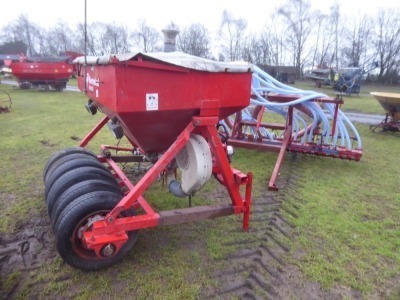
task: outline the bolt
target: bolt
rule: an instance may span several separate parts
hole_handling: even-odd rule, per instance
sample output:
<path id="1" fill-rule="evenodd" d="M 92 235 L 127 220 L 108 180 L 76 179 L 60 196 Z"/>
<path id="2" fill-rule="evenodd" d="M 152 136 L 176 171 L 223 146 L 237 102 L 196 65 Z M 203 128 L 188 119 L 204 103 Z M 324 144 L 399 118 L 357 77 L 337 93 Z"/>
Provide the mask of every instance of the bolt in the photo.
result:
<path id="1" fill-rule="evenodd" d="M 108 220 L 109 223 L 112 223 L 114 221 L 114 217 L 109 217 Z"/>
<path id="2" fill-rule="evenodd" d="M 115 249 L 116 249 L 114 245 L 112 244 L 108 244 L 102 248 L 101 251 L 101 255 L 105 257 L 109 257 L 115 253 Z"/>

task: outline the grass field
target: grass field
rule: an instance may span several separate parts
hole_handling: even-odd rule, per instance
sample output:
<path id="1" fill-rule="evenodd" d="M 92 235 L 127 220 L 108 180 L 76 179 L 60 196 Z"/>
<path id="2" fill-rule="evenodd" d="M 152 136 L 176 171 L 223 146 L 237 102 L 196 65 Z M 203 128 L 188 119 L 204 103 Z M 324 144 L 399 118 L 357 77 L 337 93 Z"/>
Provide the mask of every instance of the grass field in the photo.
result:
<path id="1" fill-rule="evenodd" d="M 354 94 L 348 95 L 343 95 L 344 103 L 342 106 L 342 111 L 351 111 L 363 113 L 374 114 L 385 114 L 385 111 L 370 93 L 371 92 L 381 92 L 396 93 L 400 93 L 400 87 L 398 86 L 367 85 L 361 85 L 361 91 L 359 95 Z M 309 81 L 301 81 L 296 84 L 296 87 L 303 89 L 320 91 L 334 98 L 335 94 L 331 86 L 323 86 L 318 90 L 313 83 Z"/>
<path id="2" fill-rule="evenodd" d="M 297 266 L 308 281 L 320 284 L 323 289 L 330 290 L 340 287 L 357 291 L 366 299 L 400 299 L 400 199 L 398 186 L 400 175 L 400 134 L 373 134 L 366 125 L 357 124 L 363 143 L 364 155 L 360 163 L 304 156 L 300 157 L 301 179 L 295 189 L 296 196 L 304 201 L 298 203 L 297 218 L 286 216 L 295 226 L 290 252 L 285 257 L 286 263 Z M 40 268 L 26 271 L 17 270 L 3 275 L 0 290 L 6 295 L 13 289 L 13 297 L 22 299 L 42 298 L 112 299 L 116 298 L 155 299 L 196 299 L 213 290 L 214 284 L 211 274 L 222 267 L 220 259 L 233 249 L 222 246 L 232 240 L 232 236 L 226 233 L 234 227 L 240 231 L 241 220 L 234 216 L 180 226 L 164 227 L 143 231 L 134 249 L 123 262 L 108 269 L 93 273 L 85 273 L 74 269 L 63 263 L 53 246 L 46 250 L 54 254 L 50 259 L 44 259 Z M 11 113 L 0 114 L 0 151 L 3 155 L 0 170 L 0 236 L 17 235 L 31 225 L 29 220 L 38 216 L 48 221 L 44 202 L 42 173 L 46 160 L 57 150 L 75 145 L 92 128 L 102 115 L 89 116 L 83 106 L 87 99 L 79 92 L 43 92 L 32 90 L 21 90 L 0 84 L 0 90 L 5 90 L 11 94 L 13 101 Z M 277 154 L 237 149 L 232 165 L 245 172 L 252 171 L 255 175 L 254 191 L 257 196 L 265 190 L 265 181 L 269 179 Z M 383 114 L 383 110 L 368 92 L 379 88 L 366 86 L 359 97 L 353 96 L 345 98 L 344 110 Z M 166 194 L 161 182 L 155 182 L 145 195 L 156 209 L 185 207 L 188 203 Z M 195 197 L 195 204 L 212 203 L 219 186 L 214 180 Z M 88 147 L 97 152 L 99 143 L 113 144 L 117 143 L 105 130 Z M 290 170 L 290 159 L 285 159 L 284 170 Z M 303 83 L 298 86 L 312 88 L 311 83 Z M 245 238 L 246 233 L 241 233 L 239 238 Z M 397 87 L 390 91 L 400 91 Z"/>

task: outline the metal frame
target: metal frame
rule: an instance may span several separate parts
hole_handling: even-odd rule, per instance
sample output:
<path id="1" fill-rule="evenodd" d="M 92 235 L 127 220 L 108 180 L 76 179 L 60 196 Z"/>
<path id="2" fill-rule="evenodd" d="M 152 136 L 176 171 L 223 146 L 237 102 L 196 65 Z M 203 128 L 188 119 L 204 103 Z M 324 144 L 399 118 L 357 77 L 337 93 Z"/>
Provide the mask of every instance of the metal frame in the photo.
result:
<path id="1" fill-rule="evenodd" d="M 381 132 L 387 132 L 385 131 L 396 132 L 400 132 L 400 121 L 395 120 L 392 116 L 394 114 L 386 112 L 385 117 L 379 124 L 374 125 L 370 125 L 370 129 L 374 132 L 379 128 L 381 129 Z"/>
<path id="2" fill-rule="evenodd" d="M 117 162 L 129 162 L 142 159 L 131 156 L 110 155 L 109 149 L 132 152 L 131 148 L 113 147 L 102 145 L 103 153 L 108 154 L 99 156 L 100 161 L 108 164 L 114 175 L 128 191 L 115 208 L 102 220 L 94 221 L 91 231 L 85 231 L 82 236 L 82 241 L 88 248 L 94 250 L 99 257 L 103 246 L 111 243 L 115 245 L 118 252 L 128 239 L 127 231 L 131 231 L 164 225 L 171 225 L 235 214 L 243 214 L 243 229 L 248 231 L 251 205 L 252 173 L 245 174 L 232 168 L 229 163 L 225 148 L 220 139 L 216 127 L 218 123 L 218 106 L 211 110 L 205 104 L 206 109 L 201 110 L 200 116 L 194 117 L 174 142 L 146 173 L 136 185 L 132 184 L 117 164 Z M 167 166 L 187 143 L 192 133 L 202 134 L 208 141 L 213 155 L 213 173 L 220 182 L 226 187 L 231 199 L 231 204 L 223 204 L 207 206 L 202 206 L 156 212 L 152 208 L 142 195 L 154 180 L 165 170 Z M 108 121 L 109 117 L 104 117 L 89 133 L 80 143 L 80 147 L 85 147 L 104 126 Z M 128 217 L 120 217 L 120 213 L 132 207 L 141 210 L 141 214 Z M 245 186 L 244 197 L 240 194 L 240 186 Z"/>
<path id="3" fill-rule="evenodd" d="M 241 148 L 254 149 L 279 153 L 277 160 L 268 184 L 268 189 L 277 191 L 278 189 L 276 182 L 284 157 L 285 152 L 290 152 L 307 154 L 359 161 L 362 155 L 362 149 L 350 150 L 340 147 L 333 148 L 329 145 L 314 142 L 304 144 L 294 141 L 294 136 L 292 132 L 294 107 L 306 113 L 305 108 L 299 105 L 293 106 L 289 106 L 288 109 L 286 124 L 266 123 L 262 121 L 264 111 L 264 107 L 260 106 L 256 106 L 253 111 L 252 116 L 257 121 L 242 121 L 241 112 L 236 113 L 235 121 L 232 127 L 232 132 L 228 142 L 230 145 Z M 260 133 L 258 139 L 244 134 L 244 127 L 253 127 L 259 132 L 259 127 L 275 130 L 280 130 L 284 131 L 284 137 L 273 141 L 264 138 Z M 320 103 L 331 103 L 335 105 L 331 135 L 334 136 L 338 117 L 339 106 L 343 104 L 343 100 L 339 98 L 318 98 L 313 101 Z M 268 94 L 268 100 L 272 102 L 288 103 L 299 98 L 299 96 L 294 95 Z M 298 138 L 302 137 L 305 133 L 309 133 L 312 127 L 309 126 L 301 132 L 296 133 Z M 315 136 L 319 133 L 319 129 L 315 128 L 313 132 Z"/>

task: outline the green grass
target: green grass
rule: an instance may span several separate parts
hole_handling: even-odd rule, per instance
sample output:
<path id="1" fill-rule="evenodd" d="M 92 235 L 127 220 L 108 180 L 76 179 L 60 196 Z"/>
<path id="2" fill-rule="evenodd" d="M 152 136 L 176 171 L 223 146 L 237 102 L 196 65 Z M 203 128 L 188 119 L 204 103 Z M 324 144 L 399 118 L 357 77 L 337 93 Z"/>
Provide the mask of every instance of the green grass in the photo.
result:
<path id="1" fill-rule="evenodd" d="M 15 233 L 22 229 L 29 215 L 44 212 L 45 208 L 43 192 L 42 171 L 46 161 L 54 151 L 79 144 L 76 139 L 82 138 L 100 119 L 103 115 L 89 116 L 83 106 L 87 100 L 82 94 L 74 92 L 41 92 L 33 90 L 25 91 L 2 85 L 1 89 L 9 91 L 13 99 L 12 113 L 0 114 L 1 141 L 2 161 L 0 183 L 1 188 L 0 233 L 5 234 Z M 199 253 L 186 248 L 176 249 L 192 240 L 197 243 L 197 235 L 202 243 L 206 243 L 203 233 L 207 227 L 203 222 L 202 229 L 196 235 L 197 227 L 186 225 L 186 238 L 182 238 L 182 231 L 177 227 L 172 227 L 143 231 L 134 251 L 122 264 L 116 265 L 114 271 L 118 271 L 118 276 L 111 276 L 108 270 L 89 274 L 78 271 L 64 264 L 59 257 L 56 261 L 45 262 L 42 268 L 37 271 L 32 271 L 33 276 L 23 283 L 18 297 L 27 298 L 34 294 L 43 297 L 53 297 L 57 295 L 72 296 L 84 299 L 91 298 L 95 295 L 112 298 L 128 296 L 134 294 L 140 299 L 145 299 L 151 294 L 157 299 L 195 299 L 199 292 L 200 286 L 208 280 L 201 271 L 204 266 Z M 146 194 L 157 209 L 187 207 L 187 201 L 169 196 L 162 187 L 161 181 L 156 181 Z M 117 144 L 106 129 L 94 139 L 89 148 L 97 152 L 99 143 Z M 7 279 L 6 288 L 15 280 L 15 275 Z M 198 205 L 202 201 L 202 197 L 195 197 L 194 204 Z M 66 285 L 78 286 L 74 289 L 67 289 Z M 69 279 L 58 281 L 60 277 Z M 118 288 L 123 285 L 123 292 Z M 45 287 L 38 290 L 36 286 Z"/>
<path id="2" fill-rule="evenodd" d="M 15 197 L 17 201 L 10 203 L 4 203 L 5 209 L 0 210 L 0 232 L 13 232 L 29 210 L 42 208 L 43 200 L 42 171 L 45 163 L 52 153 L 59 149 L 78 144 L 70 138 L 78 137 L 82 138 L 85 131 L 89 130 L 95 121 L 101 117 L 89 118 L 83 106 L 86 100 L 81 94 L 70 92 L 46 92 L 22 90 L 8 86 L 1 85 L 1 89 L 9 92 L 12 98 L 12 112 L 0 114 L 1 141 L 0 148 L 2 152 L 2 176 L 0 176 L 1 195 Z"/>
<path id="3" fill-rule="evenodd" d="M 365 125 L 357 125 L 363 140 L 364 155 L 360 163 L 302 156 L 300 163 L 304 180 L 297 187 L 297 195 L 306 201 L 299 204 L 298 218 L 290 220 L 296 224 L 295 237 L 288 261 L 297 265 L 310 280 L 320 283 L 326 288 L 338 285 L 361 291 L 366 298 L 374 298 L 375 293 L 396 299 L 399 291 L 389 285 L 400 271 L 400 200 L 398 190 L 400 141 L 398 134 L 374 134 Z M 234 249 L 223 244 L 247 237 L 245 233 L 240 232 L 241 218 L 236 216 L 182 225 L 143 230 L 133 251 L 122 262 L 109 269 L 93 273 L 85 273 L 74 269 L 62 262 L 61 258 L 44 262 L 40 269 L 31 271 L 19 288 L 17 298 L 53 298 L 102 299 L 127 298 L 147 299 L 150 294 L 153 299 L 197 299 L 201 293 L 215 285 L 211 278 L 212 271 L 222 268 L 219 259 Z M 43 198 L 42 170 L 47 159 L 57 150 L 76 145 L 103 115 L 89 116 L 83 106 L 87 100 L 82 94 L 73 92 L 53 92 L 25 91 L 2 85 L 0 89 L 10 92 L 13 99 L 12 113 L 0 114 L 0 149 L 2 156 L 0 183 L 0 234 L 17 233 L 24 225 L 31 214 L 46 213 Z M 243 172 L 252 171 L 254 175 L 254 197 L 260 196 L 272 171 L 277 155 L 273 153 L 236 149 L 232 165 Z M 160 181 L 156 181 L 144 195 L 156 209 L 169 209 L 187 206 L 187 200 L 174 198 L 166 193 Z M 217 194 L 222 187 L 214 180 L 193 198 L 195 205 L 208 204 L 218 200 Z M 365 108 L 367 101 L 352 96 L 345 100 L 345 107 L 352 102 L 353 110 L 383 113 L 373 106 L 374 99 L 370 98 L 371 107 Z M 98 153 L 98 144 L 113 144 L 117 143 L 106 130 L 100 133 L 88 147 Z M 9 275 L 5 285 L 12 286 L 22 275 L 17 272 Z M 289 156 L 284 162 L 284 167 L 289 167 Z M 236 228 L 238 233 L 227 234 Z"/>
<path id="4" fill-rule="evenodd" d="M 352 94 L 343 96 L 344 103 L 341 108 L 344 111 L 352 111 L 371 114 L 385 114 L 385 111 L 380 105 L 374 96 L 370 95 L 370 92 L 379 92 L 400 93 L 400 86 L 393 86 L 371 85 L 365 84 L 361 86 L 361 91 L 359 95 Z M 294 86 L 301 89 L 319 91 L 332 97 L 335 97 L 335 93 L 331 86 L 322 86 L 321 88 L 317 88 L 313 82 L 309 81 L 297 81 Z"/>
<path id="5" fill-rule="evenodd" d="M 297 236 L 294 249 L 305 250 L 305 254 L 298 260 L 293 260 L 310 279 L 321 283 L 326 287 L 330 287 L 334 284 L 349 286 L 366 294 L 374 292 L 384 293 L 389 279 L 400 273 L 400 199 L 397 186 L 400 177 L 399 160 L 400 147 L 399 138 L 393 134 L 381 135 L 372 133 L 364 126 L 360 126 L 360 131 L 364 144 L 364 155 L 360 163 L 321 159 L 305 157 L 302 163 L 305 167 L 304 176 L 308 180 L 298 191 L 299 197 L 306 200 L 306 204 L 302 205 L 299 219 L 295 220 Z"/>

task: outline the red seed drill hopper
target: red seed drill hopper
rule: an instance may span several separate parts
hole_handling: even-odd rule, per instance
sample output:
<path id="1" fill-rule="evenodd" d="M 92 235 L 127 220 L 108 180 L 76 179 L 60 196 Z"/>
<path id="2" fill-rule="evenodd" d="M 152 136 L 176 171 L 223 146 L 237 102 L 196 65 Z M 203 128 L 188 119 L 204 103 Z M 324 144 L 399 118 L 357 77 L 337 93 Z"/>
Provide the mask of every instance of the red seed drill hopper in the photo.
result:
<path id="1" fill-rule="evenodd" d="M 56 153 L 50 159 L 45 167 L 46 199 L 47 206 L 55 232 L 57 248 L 62 258 L 72 266 L 85 270 L 93 270 L 113 264 L 133 248 L 139 229 L 182 223 L 233 214 L 243 214 L 243 229 L 248 228 L 251 199 L 252 174 L 244 174 L 229 165 L 229 147 L 224 143 L 218 130 L 219 121 L 249 105 L 252 66 L 246 63 L 241 64 L 216 62 L 180 53 L 131 54 L 102 57 L 81 57 L 75 60 L 78 65 L 78 86 L 90 98 L 86 107 L 93 115 L 99 109 L 106 115 L 81 142 L 80 147 L 69 148 Z M 164 174 L 170 193 L 178 197 L 190 197 L 197 191 L 214 175 L 227 189 L 232 203 L 207 206 L 200 206 L 156 212 L 144 198 L 143 193 L 160 174 Z M 126 148 L 101 145 L 102 154 L 97 157 L 84 148 L 106 123 L 117 138 L 125 136 L 133 146 Z M 132 184 L 120 168 L 118 162 L 150 161 L 153 165 L 136 185 Z M 111 155 L 111 150 L 118 150 L 126 155 Z M 181 168 L 181 176 L 176 176 L 177 168 Z"/>

